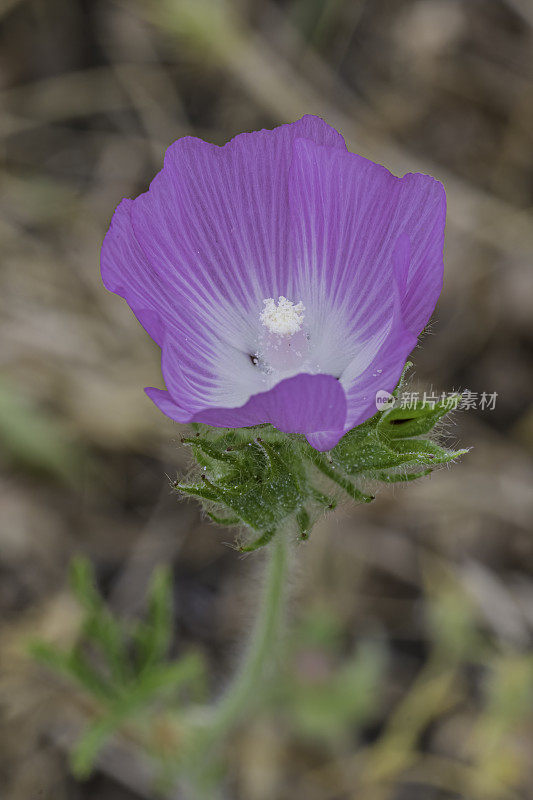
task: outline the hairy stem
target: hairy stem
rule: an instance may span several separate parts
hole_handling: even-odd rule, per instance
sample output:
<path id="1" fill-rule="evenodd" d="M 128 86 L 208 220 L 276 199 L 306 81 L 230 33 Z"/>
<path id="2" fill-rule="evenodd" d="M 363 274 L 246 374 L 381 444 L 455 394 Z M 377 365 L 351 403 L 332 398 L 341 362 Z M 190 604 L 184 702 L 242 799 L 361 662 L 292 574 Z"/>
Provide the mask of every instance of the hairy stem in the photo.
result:
<path id="1" fill-rule="evenodd" d="M 258 613 L 244 659 L 237 674 L 216 707 L 210 728 L 215 732 L 224 731 L 235 722 L 246 708 L 264 674 L 267 664 L 271 659 L 282 617 L 285 593 L 285 580 L 287 568 L 287 540 L 279 531 L 267 551 L 268 562 L 266 570 L 262 599 L 260 603 Z"/>
<path id="2" fill-rule="evenodd" d="M 258 614 L 241 665 L 232 681 L 211 712 L 207 725 L 200 738 L 197 753 L 203 760 L 210 749 L 217 745 L 247 711 L 257 693 L 269 664 L 273 659 L 283 613 L 288 556 L 288 545 L 286 536 L 278 531 L 269 546 L 265 548 L 268 561 L 266 567 L 262 597 L 258 606 Z"/>

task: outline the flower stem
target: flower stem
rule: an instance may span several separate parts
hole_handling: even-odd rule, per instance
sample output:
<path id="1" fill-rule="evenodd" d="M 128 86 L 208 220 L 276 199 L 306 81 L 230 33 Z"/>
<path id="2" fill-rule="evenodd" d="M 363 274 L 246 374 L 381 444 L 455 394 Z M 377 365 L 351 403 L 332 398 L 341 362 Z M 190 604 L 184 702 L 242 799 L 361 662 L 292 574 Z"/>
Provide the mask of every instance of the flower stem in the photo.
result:
<path id="1" fill-rule="evenodd" d="M 203 761 L 207 754 L 241 718 L 248 709 L 262 683 L 266 669 L 273 658 L 283 613 L 288 556 L 288 542 L 282 532 L 278 531 L 270 545 L 265 548 L 268 559 L 264 581 L 263 594 L 258 607 L 258 613 L 243 660 L 236 675 L 210 714 L 205 728 L 198 742 L 199 747 L 196 751 Z"/>
<path id="2" fill-rule="evenodd" d="M 287 569 L 287 538 L 279 531 L 270 546 L 266 548 L 268 560 L 264 582 L 263 596 L 260 602 L 258 614 L 243 661 L 237 674 L 215 708 L 210 727 L 216 737 L 237 722 L 254 694 L 264 675 L 265 670 L 272 658 L 282 617 L 285 595 L 285 581 Z"/>

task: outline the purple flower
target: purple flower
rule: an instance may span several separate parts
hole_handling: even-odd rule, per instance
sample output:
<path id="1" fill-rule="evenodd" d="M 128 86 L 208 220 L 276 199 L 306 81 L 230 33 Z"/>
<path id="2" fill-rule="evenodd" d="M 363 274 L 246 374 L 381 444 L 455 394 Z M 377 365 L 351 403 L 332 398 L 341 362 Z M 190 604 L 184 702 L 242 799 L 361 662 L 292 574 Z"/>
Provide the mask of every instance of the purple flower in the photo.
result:
<path id="1" fill-rule="evenodd" d="M 119 204 L 102 248 L 102 274 L 106 288 L 124 297 L 142 325 L 162 349 L 162 371 L 168 391 L 148 387 L 145 392 L 166 415 L 181 423 L 196 421 L 219 427 L 242 427 L 268 422 L 282 431 L 302 433 L 317 450 L 331 449 L 345 433 L 376 413 L 376 391 L 393 391 L 408 356 L 434 308 L 442 287 L 445 196 L 442 185 L 429 176 L 411 173 L 399 179 L 384 168 L 347 151 L 343 137 L 319 118 L 310 116 L 272 130 L 241 134 L 221 148 L 192 137 L 181 138 L 167 150 L 164 166 L 145 194 Z"/>

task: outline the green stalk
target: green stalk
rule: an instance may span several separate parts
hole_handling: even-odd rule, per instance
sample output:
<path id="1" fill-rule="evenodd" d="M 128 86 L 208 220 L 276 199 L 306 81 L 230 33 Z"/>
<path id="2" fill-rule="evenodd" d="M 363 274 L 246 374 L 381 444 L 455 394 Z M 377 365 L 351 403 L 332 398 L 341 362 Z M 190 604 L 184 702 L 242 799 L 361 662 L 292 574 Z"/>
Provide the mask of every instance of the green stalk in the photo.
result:
<path id="1" fill-rule="evenodd" d="M 262 598 L 259 603 L 257 617 L 241 665 L 232 681 L 210 713 L 206 726 L 196 741 L 193 772 L 198 764 L 198 759 L 203 762 L 209 751 L 224 739 L 225 735 L 234 727 L 247 712 L 257 694 L 269 665 L 273 659 L 283 615 L 288 557 L 288 548 L 287 537 L 279 530 L 270 545 L 265 548 L 268 560 L 265 574 Z"/>
<path id="2" fill-rule="evenodd" d="M 285 594 L 285 581 L 287 569 L 287 542 L 284 535 L 278 532 L 267 552 L 268 561 L 266 571 L 262 599 L 259 606 L 259 611 L 243 661 L 237 674 L 215 708 L 209 729 L 216 738 L 234 724 L 246 709 L 263 677 L 274 650 L 283 613 Z"/>

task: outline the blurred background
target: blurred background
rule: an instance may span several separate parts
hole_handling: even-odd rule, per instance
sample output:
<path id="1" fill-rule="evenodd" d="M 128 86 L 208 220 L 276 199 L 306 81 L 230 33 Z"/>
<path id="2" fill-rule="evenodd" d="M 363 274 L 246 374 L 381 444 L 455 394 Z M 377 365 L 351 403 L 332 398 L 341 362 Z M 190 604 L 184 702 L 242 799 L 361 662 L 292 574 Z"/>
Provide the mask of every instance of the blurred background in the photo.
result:
<path id="1" fill-rule="evenodd" d="M 188 467 L 179 427 L 157 411 L 141 388 L 160 384 L 159 353 L 123 302 L 105 291 L 99 277 L 99 248 L 117 202 L 145 190 L 171 141 L 189 133 L 220 145 L 238 133 L 318 114 L 343 133 L 351 149 L 384 164 L 394 172 L 425 171 L 444 181 L 449 200 L 444 289 L 429 333 L 414 354 L 413 390 L 471 390 L 478 402 L 455 415 L 447 441 L 474 448 L 459 464 L 412 485 L 383 490 L 371 506 L 342 509 L 318 525 L 308 543 L 298 548 L 290 614 L 291 634 L 278 682 L 254 715 L 224 745 L 223 797 L 232 800 L 526 800 L 533 797 L 533 537 L 533 380 L 533 4 L 528 0 L 371 0 L 0 0 L 1 277 L 0 308 L 0 796 L 6 800 L 136 800 L 156 797 L 150 767 L 123 730 L 104 747 L 90 778 L 74 780 L 68 758 L 79 731 L 95 712 L 83 691 L 34 666 L 26 651 L 31 636 L 68 646 L 78 635 L 81 616 L 67 584 L 68 562 L 78 553 L 93 562 L 100 589 L 114 615 L 125 620 L 143 615 L 149 578 L 156 564 L 171 564 L 174 620 L 171 655 L 195 651 L 205 660 L 209 692 L 216 693 L 231 674 L 248 621 L 262 555 L 243 559 L 229 546 L 233 533 L 205 522 L 194 503 L 179 503 L 169 481 Z M 481 408 L 481 393 L 497 394 L 495 408 Z"/>

